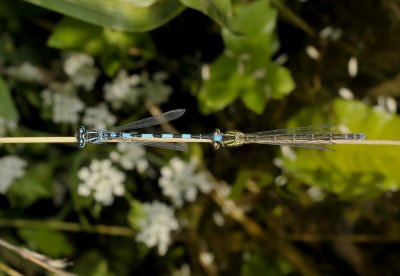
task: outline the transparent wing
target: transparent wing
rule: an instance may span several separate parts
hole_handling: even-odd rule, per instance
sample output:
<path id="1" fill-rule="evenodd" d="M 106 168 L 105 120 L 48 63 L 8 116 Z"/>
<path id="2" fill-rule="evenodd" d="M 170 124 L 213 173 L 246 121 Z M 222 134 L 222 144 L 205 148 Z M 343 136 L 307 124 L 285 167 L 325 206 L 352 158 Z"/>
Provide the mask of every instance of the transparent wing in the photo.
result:
<path id="1" fill-rule="evenodd" d="M 324 134 L 337 133 L 337 131 L 334 127 L 336 126 L 334 125 L 329 124 L 325 124 L 323 125 L 313 126 L 309 126 L 294 128 L 278 129 L 274 130 L 251 133 L 253 135 L 264 136 L 269 135 L 290 134 Z"/>
<path id="2" fill-rule="evenodd" d="M 310 141 L 302 140 L 294 140 L 290 139 L 284 140 L 280 140 L 270 139 L 267 135 L 265 140 L 261 139 L 253 140 L 248 140 L 248 143 L 253 144 L 260 144 L 275 145 L 284 146 L 295 147 L 312 149 L 325 150 L 332 150 L 326 146 L 333 145 L 336 144 L 330 140 L 322 140 L 316 141 L 308 140 Z"/>
<path id="3" fill-rule="evenodd" d="M 159 115 L 142 119 L 113 129 L 116 132 L 133 130 L 152 126 L 161 124 L 170 121 L 174 120 L 180 117 L 185 113 L 185 109 L 175 109 L 177 110 L 172 110 Z"/>
<path id="4" fill-rule="evenodd" d="M 121 141 L 122 143 L 126 142 L 127 143 L 133 143 L 145 146 L 149 146 L 162 148 L 175 150 L 180 151 L 186 151 L 186 146 L 182 144 L 176 143 L 157 142 L 139 141 L 140 140 L 132 141 L 128 141 L 124 140 L 126 141 Z"/>

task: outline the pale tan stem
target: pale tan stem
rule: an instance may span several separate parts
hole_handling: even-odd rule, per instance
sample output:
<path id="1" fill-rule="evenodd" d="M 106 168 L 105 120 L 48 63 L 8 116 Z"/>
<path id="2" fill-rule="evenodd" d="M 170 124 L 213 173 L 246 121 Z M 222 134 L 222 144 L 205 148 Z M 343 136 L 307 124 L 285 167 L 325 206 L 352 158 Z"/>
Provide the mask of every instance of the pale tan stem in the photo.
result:
<path id="1" fill-rule="evenodd" d="M 5 143 L 76 143 L 76 137 L 0 137 L 0 144 Z"/>
<path id="2" fill-rule="evenodd" d="M 396 146 L 400 146 L 400 141 L 398 140 L 337 140 L 333 142 L 336 144 L 347 144 L 366 145 L 379 145 Z"/>

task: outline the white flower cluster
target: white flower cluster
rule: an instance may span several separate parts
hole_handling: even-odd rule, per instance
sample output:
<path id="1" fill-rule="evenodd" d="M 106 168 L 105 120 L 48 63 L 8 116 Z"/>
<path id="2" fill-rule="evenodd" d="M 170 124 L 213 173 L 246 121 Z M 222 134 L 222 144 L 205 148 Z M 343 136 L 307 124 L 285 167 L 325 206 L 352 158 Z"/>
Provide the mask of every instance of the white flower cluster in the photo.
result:
<path id="1" fill-rule="evenodd" d="M 25 169 L 27 165 L 26 161 L 18 157 L 14 156 L 7 156 L 0 159 L 0 192 L 1 194 L 5 194 L 15 179 L 22 177 L 25 173 L 26 171 Z"/>
<path id="2" fill-rule="evenodd" d="M 110 83 L 104 85 L 105 99 L 110 102 L 114 109 L 119 109 L 122 105 L 127 104 L 133 105 L 137 104 L 139 95 L 138 87 L 137 87 L 140 82 L 140 78 L 139 75 L 135 75 L 129 76 L 125 70 L 121 70 L 118 74 L 116 78 Z"/>
<path id="3" fill-rule="evenodd" d="M 75 86 L 84 88 L 87 92 L 92 89 L 100 73 L 100 71 L 94 66 L 95 64 L 94 60 L 92 57 L 85 54 L 71 52 L 73 53 L 67 53 L 65 56 L 63 65 L 64 71 L 70 78 L 71 81 Z"/>
<path id="4" fill-rule="evenodd" d="M 157 247 L 159 255 L 164 255 L 167 251 L 168 247 L 171 243 L 171 232 L 179 229 L 179 224 L 177 220 L 174 215 L 174 210 L 166 205 L 157 201 L 152 202 L 154 203 L 145 203 L 142 205 L 144 213 L 144 217 L 138 220 L 138 225 L 140 229 L 136 237 L 136 241 L 141 242 L 145 244 L 149 247 Z"/>
<path id="5" fill-rule="evenodd" d="M 168 76 L 165 72 L 158 72 L 153 75 L 151 80 L 147 72 L 143 72 L 140 79 L 142 87 L 141 94 L 148 100 L 157 104 L 161 104 L 167 100 L 172 91 L 172 88 L 164 83 Z"/>
<path id="6" fill-rule="evenodd" d="M 110 160 L 98 160 L 94 159 L 88 167 L 84 167 L 79 170 L 78 175 L 79 179 L 82 181 L 78 187 L 78 194 L 82 196 L 86 197 L 93 194 L 94 200 L 106 206 L 113 204 L 114 196 L 120 196 L 124 195 L 125 189 L 123 183 L 125 179 L 124 173 L 113 167 Z"/>
<path id="7" fill-rule="evenodd" d="M 71 123 L 76 124 L 79 119 L 79 112 L 83 111 L 85 107 L 84 103 L 76 96 L 71 92 L 75 88 L 69 83 L 62 84 L 58 83 L 53 83 L 49 88 L 42 91 L 42 97 L 46 106 L 50 106 L 52 109 L 52 120 L 56 123 Z"/>
<path id="8" fill-rule="evenodd" d="M 107 106 L 103 102 L 95 107 L 89 107 L 85 109 L 85 113 L 82 119 L 83 123 L 88 127 L 96 129 L 106 129 L 106 127 L 114 125 L 116 121 L 116 117 L 108 110 Z"/>
<path id="9" fill-rule="evenodd" d="M 36 66 L 28 62 L 23 62 L 22 64 L 18 66 L 14 66 L 9 68 L 8 71 L 9 76 L 12 77 L 17 80 L 32 83 L 43 83 L 45 80 L 45 76 L 41 70 Z"/>
<path id="10" fill-rule="evenodd" d="M 161 169 L 161 177 L 159 181 L 163 194 L 171 199 L 173 203 L 176 207 L 182 207 L 184 203 L 184 200 L 191 202 L 195 201 L 199 190 L 203 193 L 208 193 L 213 187 L 211 182 L 207 178 L 206 174 L 201 172 L 196 172 L 197 163 L 195 159 L 191 159 L 188 163 L 176 157 L 170 160 L 169 165 Z"/>
<path id="11" fill-rule="evenodd" d="M 149 165 L 147 160 L 145 156 L 145 151 L 143 147 L 139 145 L 132 143 L 118 143 L 117 146 L 118 151 L 114 151 L 110 153 L 110 159 L 114 161 L 115 163 L 119 163 L 125 170 L 130 170 L 136 168 L 139 173 L 143 173 L 144 171 L 148 169 Z"/>
<path id="12" fill-rule="evenodd" d="M 15 129 L 17 124 L 15 120 L 8 120 L 4 118 L 0 117 L 0 137 L 4 136 L 6 132 L 7 129 Z"/>
<path id="13" fill-rule="evenodd" d="M 139 75 L 136 74 L 129 76 L 127 72 L 123 70 L 121 70 L 113 81 L 104 86 L 105 99 L 116 109 L 120 108 L 124 105 L 135 105 L 139 103 L 139 99 L 143 98 L 157 104 L 161 104 L 167 100 L 172 90 L 170 86 L 166 85 L 164 82 L 167 78 L 167 74 L 163 72 L 156 73 L 150 78 L 148 73 L 144 72 Z"/>

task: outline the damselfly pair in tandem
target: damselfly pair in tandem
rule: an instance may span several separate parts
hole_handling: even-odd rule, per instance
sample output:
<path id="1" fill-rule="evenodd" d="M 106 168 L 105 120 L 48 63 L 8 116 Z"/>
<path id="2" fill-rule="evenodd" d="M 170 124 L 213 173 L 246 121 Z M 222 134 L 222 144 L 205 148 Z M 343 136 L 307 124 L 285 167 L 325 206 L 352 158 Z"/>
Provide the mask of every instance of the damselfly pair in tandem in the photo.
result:
<path id="1" fill-rule="evenodd" d="M 184 115 L 185 109 L 177 109 L 136 121 L 116 128 L 112 130 L 87 130 L 82 125 L 77 129 L 76 137 L 78 146 L 82 148 L 87 144 L 96 144 L 110 142 L 125 142 L 142 144 L 142 145 L 159 147 L 183 151 L 185 148 L 182 143 L 190 143 L 194 142 L 211 143 L 216 150 L 221 147 L 236 147 L 248 144 L 258 144 L 275 145 L 297 147 L 324 150 L 330 150 L 327 146 L 335 144 L 340 141 L 357 140 L 362 140 L 366 138 L 366 134 L 356 133 L 341 134 L 333 130 L 333 125 L 308 126 L 304 127 L 272 130 L 252 133 L 245 133 L 238 131 L 228 131 L 222 134 L 217 128 L 212 134 L 172 134 L 142 133 L 137 130 L 165 123 L 176 119 Z"/>

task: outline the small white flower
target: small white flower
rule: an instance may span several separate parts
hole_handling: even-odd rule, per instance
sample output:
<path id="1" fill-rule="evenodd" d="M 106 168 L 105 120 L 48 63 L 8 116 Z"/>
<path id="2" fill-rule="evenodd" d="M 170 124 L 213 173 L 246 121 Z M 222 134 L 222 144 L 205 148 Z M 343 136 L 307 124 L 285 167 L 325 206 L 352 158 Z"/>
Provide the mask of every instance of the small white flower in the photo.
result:
<path id="1" fill-rule="evenodd" d="M 154 103 L 159 104 L 164 103 L 168 98 L 172 91 L 171 87 L 162 82 L 167 78 L 167 74 L 164 72 L 158 72 L 154 74 L 151 81 L 147 72 L 143 72 L 141 75 L 141 82 L 142 86 L 141 93 L 146 99 Z"/>
<path id="2" fill-rule="evenodd" d="M 82 53 L 70 52 L 65 55 L 63 67 L 66 74 L 70 76 L 72 76 L 78 74 L 80 69 L 86 66 L 93 66 L 94 64 L 94 59 L 90 56 Z"/>
<path id="3" fill-rule="evenodd" d="M 90 56 L 80 53 L 68 53 L 65 58 L 63 66 L 65 72 L 70 78 L 73 83 L 77 86 L 81 86 L 87 91 L 92 89 L 100 73 L 100 72 L 94 65 L 94 59 Z"/>
<path id="4" fill-rule="evenodd" d="M 175 218 L 173 209 L 162 203 L 158 201 L 154 201 L 153 203 L 144 203 L 143 205 L 144 217 L 138 220 L 138 226 L 140 230 L 136 236 L 136 241 L 141 242 L 145 244 L 149 247 L 157 247 L 159 255 L 163 255 L 167 252 L 168 246 L 172 243 L 171 236 L 171 232 L 179 229 L 179 225 L 177 219 Z"/>
<path id="5" fill-rule="evenodd" d="M 140 92 L 138 86 L 140 82 L 140 75 L 135 75 L 129 76 L 125 70 L 121 70 L 118 74 L 116 78 L 110 83 L 106 84 L 104 87 L 105 99 L 110 102 L 113 107 L 117 109 L 124 105 L 124 104 L 133 105 L 137 103 Z"/>
<path id="6" fill-rule="evenodd" d="M 354 95 L 352 91 L 349 89 L 345 87 L 343 87 L 339 89 L 339 92 L 338 92 L 341 97 L 345 99 L 350 100 L 354 99 Z"/>
<path id="7" fill-rule="evenodd" d="M 85 197 L 90 195 L 92 193 L 95 200 L 105 206 L 113 204 L 114 196 L 120 196 L 124 195 L 125 189 L 123 183 L 125 180 L 125 174 L 113 167 L 110 160 L 98 160 L 94 159 L 88 167 L 81 168 L 78 173 L 78 178 L 82 181 L 79 185 L 78 190 L 78 194 Z"/>
<path id="8" fill-rule="evenodd" d="M 180 207 L 184 204 L 184 200 L 191 202 L 195 201 L 199 190 L 203 193 L 207 193 L 211 190 L 213 186 L 204 173 L 200 172 L 196 172 L 197 163 L 194 158 L 189 161 L 191 162 L 186 162 L 176 157 L 170 160 L 169 165 L 161 169 L 161 177 L 159 181 L 163 194 L 171 199 L 175 206 Z"/>
<path id="9" fill-rule="evenodd" d="M 188 276 L 192 275 L 191 273 L 190 266 L 187 264 L 183 264 L 180 268 L 172 272 L 172 276 Z"/>
<path id="10" fill-rule="evenodd" d="M 42 97 L 46 106 L 51 106 L 52 110 L 52 118 L 53 122 L 58 123 L 71 123 L 76 124 L 79 119 L 79 114 L 85 107 L 84 103 L 76 96 L 73 94 L 74 88 L 71 83 L 68 82 L 64 84 L 54 83 L 49 88 L 42 91 Z"/>
<path id="11" fill-rule="evenodd" d="M 307 190 L 307 194 L 308 194 L 312 201 L 317 202 L 322 201 L 325 197 L 326 196 L 324 190 L 318 187 L 312 187 Z"/>
<path id="12" fill-rule="evenodd" d="M 7 157 L 0 158 L 0 194 L 5 194 L 15 179 L 22 177 L 25 173 L 26 171 L 25 169 L 27 165 L 26 161 L 18 157 L 14 156 L 5 156 Z"/>
<path id="13" fill-rule="evenodd" d="M 306 47 L 306 52 L 309 57 L 315 60 L 318 60 L 320 57 L 320 52 L 313 46 L 310 45 Z"/>
<path id="14" fill-rule="evenodd" d="M 138 172 L 142 173 L 148 169 L 149 165 L 147 160 L 145 156 L 145 152 L 144 148 L 140 145 L 132 143 L 118 143 L 117 146 L 118 151 L 114 151 L 110 153 L 110 159 L 116 163 L 118 163 L 126 170 L 131 170 L 136 168 Z"/>
<path id="15" fill-rule="evenodd" d="M 349 76 L 353 78 L 354 77 L 356 77 L 358 73 L 358 63 L 357 58 L 353 57 L 352 56 L 349 60 L 348 65 L 348 70 Z"/>
<path id="16" fill-rule="evenodd" d="M 377 104 L 378 105 L 374 106 L 374 110 L 378 112 L 386 113 L 384 112 L 392 113 L 396 113 L 397 111 L 397 103 L 395 99 L 391 97 L 378 96 L 377 100 Z"/>
<path id="17" fill-rule="evenodd" d="M 91 127 L 95 129 L 105 129 L 109 126 L 110 126 L 114 125 L 116 121 L 116 117 L 115 116 L 111 114 L 107 107 L 103 102 L 95 107 L 89 107 L 85 109 L 85 113 L 82 120 L 85 125 L 89 127 Z"/>
<path id="18" fill-rule="evenodd" d="M 43 73 L 39 69 L 38 67 L 28 62 L 25 62 L 18 66 L 10 67 L 8 70 L 8 74 L 12 77 L 18 80 L 33 83 L 42 83 L 45 81 L 45 77 Z"/>
<path id="19" fill-rule="evenodd" d="M 0 117 L 0 137 L 4 136 L 7 130 L 10 129 L 15 129 L 17 124 L 18 123 L 14 120 L 8 120 L 2 117 Z"/>
<path id="20" fill-rule="evenodd" d="M 209 266 L 213 264 L 214 260 L 214 256 L 211 252 L 203 251 L 199 253 L 201 254 L 200 255 L 199 258 L 201 262 L 202 263 L 207 266 Z"/>

